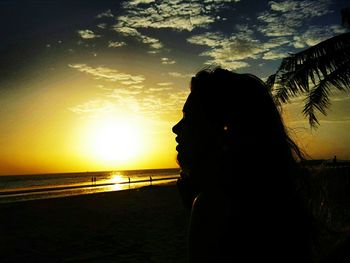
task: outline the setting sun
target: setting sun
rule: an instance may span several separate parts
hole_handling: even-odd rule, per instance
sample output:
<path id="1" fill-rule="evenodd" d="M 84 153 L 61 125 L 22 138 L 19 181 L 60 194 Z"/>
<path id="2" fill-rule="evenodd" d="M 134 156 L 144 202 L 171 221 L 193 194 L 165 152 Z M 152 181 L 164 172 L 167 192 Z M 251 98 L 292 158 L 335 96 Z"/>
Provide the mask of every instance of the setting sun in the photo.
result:
<path id="1" fill-rule="evenodd" d="M 141 149 L 140 140 L 140 136 L 138 132 L 137 127 L 126 121 L 122 120 L 109 119 L 99 122 L 95 129 L 89 132 L 89 137 L 91 144 L 91 151 L 96 157 L 102 161 L 126 161 L 133 158 L 138 155 Z"/>
<path id="2" fill-rule="evenodd" d="M 140 0 L 100 1 L 95 0 L 57 1 L 10 0 L 1 2 L 2 18 L 7 29 L 1 33 L 0 58 L 0 67 L 2 71 L 0 82 L 0 175 L 31 174 L 65 172 L 129 170 L 178 167 L 175 136 L 170 129 L 181 119 L 183 106 L 190 92 L 191 78 L 201 69 L 219 66 L 237 73 L 250 73 L 265 81 L 276 73 L 283 58 L 306 50 L 327 40 L 347 33 L 349 28 L 341 23 L 341 9 L 348 6 L 349 0 L 292 0 L 260 1 L 244 0 L 190 1 L 186 0 L 168 1 Z M 328 86 L 332 109 L 326 117 L 314 110 L 322 125 L 316 130 L 311 130 L 303 113 L 303 96 L 294 98 L 288 103 L 283 103 L 283 118 L 292 136 L 308 155 L 316 159 L 329 159 L 336 155 L 340 159 L 350 159 L 350 145 L 349 132 L 350 126 L 349 109 L 350 93 L 336 93 L 334 87 Z M 254 9 L 248 8 L 254 2 Z M 213 95 L 218 90 L 213 88 Z"/>

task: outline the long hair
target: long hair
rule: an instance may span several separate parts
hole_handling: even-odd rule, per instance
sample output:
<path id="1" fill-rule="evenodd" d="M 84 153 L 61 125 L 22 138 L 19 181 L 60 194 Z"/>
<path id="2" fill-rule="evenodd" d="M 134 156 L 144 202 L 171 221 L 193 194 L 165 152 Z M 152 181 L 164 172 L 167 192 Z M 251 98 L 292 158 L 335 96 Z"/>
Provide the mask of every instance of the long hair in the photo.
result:
<path id="1" fill-rule="evenodd" d="M 214 243 L 218 251 L 225 251 L 222 257 L 233 258 L 232 251 L 245 257 L 247 262 L 262 258 L 268 259 L 272 262 L 309 262 L 310 219 L 296 187 L 297 159 L 304 159 L 301 151 L 288 134 L 280 114 L 268 89 L 260 79 L 250 74 L 239 74 L 219 68 L 201 70 L 191 81 L 191 101 L 196 104 L 207 124 L 210 141 L 204 142 L 209 153 L 203 153 L 205 160 L 197 163 L 203 168 L 199 173 L 201 192 L 210 196 L 212 205 L 218 202 L 225 202 L 226 220 L 224 238 Z M 214 175 L 205 171 L 206 167 L 213 167 Z M 256 252 L 251 253 L 252 249 Z"/>
<path id="2" fill-rule="evenodd" d="M 265 169 L 270 175 L 271 180 L 279 181 L 284 180 L 286 184 L 290 184 L 290 179 L 288 174 L 297 167 L 297 161 L 304 159 L 302 152 L 287 132 L 280 113 L 266 85 L 256 76 L 249 74 L 239 74 L 220 68 L 200 70 L 191 80 L 191 93 L 198 98 L 202 112 L 207 120 L 216 129 L 212 129 L 222 138 L 224 152 L 222 156 L 218 156 L 219 161 L 226 163 L 225 171 L 234 169 L 237 170 L 244 169 L 249 173 L 255 173 L 258 169 L 261 173 Z M 227 165 L 237 167 L 235 168 L 231 167 L 227 169 Z"/>

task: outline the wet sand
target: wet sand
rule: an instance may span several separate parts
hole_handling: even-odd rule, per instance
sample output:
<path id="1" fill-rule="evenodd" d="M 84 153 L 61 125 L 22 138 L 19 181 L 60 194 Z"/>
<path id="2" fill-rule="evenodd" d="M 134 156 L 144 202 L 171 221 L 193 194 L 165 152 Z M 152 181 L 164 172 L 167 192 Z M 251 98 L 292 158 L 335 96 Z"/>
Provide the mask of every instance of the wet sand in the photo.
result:
<path id="1" fill-rule="evenodd" d="M 129 190 L 52 199 L 3 204 L 0 204 L 0 262 L 181 262 L 187 262 L 187 235 L 188 214 L 182 205 L 176 185 L 169 185 L 145 187 L 137 190 Z"/>

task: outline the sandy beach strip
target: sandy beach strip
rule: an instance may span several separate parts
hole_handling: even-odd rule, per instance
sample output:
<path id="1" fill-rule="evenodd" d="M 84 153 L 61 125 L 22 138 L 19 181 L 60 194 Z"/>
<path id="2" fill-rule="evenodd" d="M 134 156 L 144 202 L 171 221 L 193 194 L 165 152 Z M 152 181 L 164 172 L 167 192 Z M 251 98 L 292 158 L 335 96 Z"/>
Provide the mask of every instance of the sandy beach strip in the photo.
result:
<path id="1" fill-rule="evenodd" d="M 1 262 L 181 262 L 187 262 L 187 228 L 189 216 L 182 204 L 176 185 L 151 186 L 137 189 L 42 200 L 36 200 L 24 202 L 0 204 L 0 252 Z"/>

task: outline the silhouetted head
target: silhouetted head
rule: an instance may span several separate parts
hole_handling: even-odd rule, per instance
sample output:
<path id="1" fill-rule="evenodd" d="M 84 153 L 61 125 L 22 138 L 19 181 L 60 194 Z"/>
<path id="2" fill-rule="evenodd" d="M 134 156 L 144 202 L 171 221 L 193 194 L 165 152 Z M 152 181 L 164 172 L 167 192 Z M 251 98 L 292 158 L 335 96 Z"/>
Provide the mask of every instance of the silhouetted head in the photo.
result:
<path id="1" fill-rule="evenodd" d="M 178 156 L 178 161 L 182 169 L 186 172 L 197 175 L 207 173 L 213 173 L 230 174 L 234 167 L 260 165 L 271 167 L 272 161 L 274 168 L 288 168 L 295 163 L 292 153 L 294 151 L 299 154 L 298 148 L 287 135 L 279 112 L 265 84 L 258 78 L 249 74 L 239 74 L 220 68 L 210 70 L 203 70 L 199 72 L 191 79 L 191 91 L 183 108 L 183 118 L 172 128 L 176 136 Z M 247 167 L 248 170 L 255 167 Z"/>

